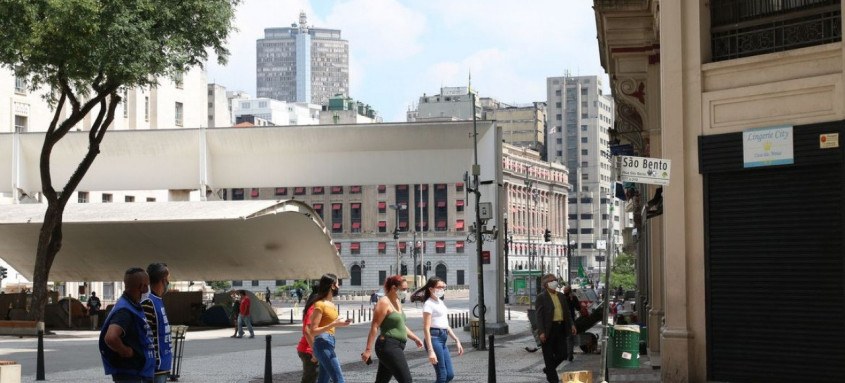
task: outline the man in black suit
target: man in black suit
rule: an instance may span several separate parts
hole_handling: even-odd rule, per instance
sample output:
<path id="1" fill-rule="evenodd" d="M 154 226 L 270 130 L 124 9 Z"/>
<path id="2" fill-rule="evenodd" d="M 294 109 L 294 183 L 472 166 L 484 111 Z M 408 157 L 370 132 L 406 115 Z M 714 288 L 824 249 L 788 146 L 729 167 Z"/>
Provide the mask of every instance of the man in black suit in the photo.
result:
<path id="1" fill-rule="evenodd" d="M 567 338 L 570 334 L 576 334 L 573 318 L 570 313 L 569 305 L 565 295 L 557 290 L 558 284 L 557 278 L 552 274 L 546 274 L 540 279 L 544 291 L 537 296 L 535 305 L 536 309 L 536 323 L 540 338 L 545 366 L 543 370 L 549 383 L 559 383 L 559 378 L 556 371 L 557 366 L 567 359 Z"/>

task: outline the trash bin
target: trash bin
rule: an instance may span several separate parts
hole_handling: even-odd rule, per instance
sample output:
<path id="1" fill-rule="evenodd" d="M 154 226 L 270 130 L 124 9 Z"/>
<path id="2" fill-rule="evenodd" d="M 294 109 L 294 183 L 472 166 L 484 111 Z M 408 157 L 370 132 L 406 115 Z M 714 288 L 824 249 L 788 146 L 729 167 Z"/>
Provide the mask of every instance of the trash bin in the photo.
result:
<path id="1" fill-rule="evenodd" d="M 172 353 L 173 357 L 172 362 L 172 366 L 169 377 L 169 381 L 178 381 L 180 376 L 181 364 L 183 354 L 185 337 L 188 327 L 185 325 L 175 325 L 171 327 L 171 339 L 173 347 Z"/>
<path id="2" fill-rule="evenodd" d="M 471 339 L 472 347 L 474 348 L 478 348 L 479 346 L 479 319 L 473 317 L 470 321 L 470 327 Z"/>
<path id="3" fill-rule="evenodd" d="M 640 327 L 637 325 L 615 325 L 609 329 L 609 346 L 608 350 L 611 360 L 611 367 L 618 368 L 639 368 L 639 353 Z"/>

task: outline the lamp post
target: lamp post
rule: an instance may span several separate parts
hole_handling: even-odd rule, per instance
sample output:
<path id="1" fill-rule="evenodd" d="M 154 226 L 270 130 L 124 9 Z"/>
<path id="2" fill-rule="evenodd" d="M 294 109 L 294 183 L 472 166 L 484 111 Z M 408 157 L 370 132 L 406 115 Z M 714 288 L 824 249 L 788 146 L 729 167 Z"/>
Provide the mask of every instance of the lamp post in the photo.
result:
<path id="1" fill-rule="evenodd" d="M 509 236 L 508 231 L 508 223 L 507 212 L 503 217 L 504 231 L 505 237 L 504 235 L 505 242 L 504 246 L 505 268 L 505 292 L 504 303 L 509 305 L 509 269 L 510 269 L 508 257 L 509 257 L 509 248 L 513 238 Z"/>
<path id="2" fill-rule="evenodd" d="M 402 204 L 392 204 L 388 206 L 395 211 L 395 218 L 394 239 L 396 247 L 396 274 L 401 274 L 401 256 L 399 242 L 399 210 L 406 210 L 408 205 Z"/>

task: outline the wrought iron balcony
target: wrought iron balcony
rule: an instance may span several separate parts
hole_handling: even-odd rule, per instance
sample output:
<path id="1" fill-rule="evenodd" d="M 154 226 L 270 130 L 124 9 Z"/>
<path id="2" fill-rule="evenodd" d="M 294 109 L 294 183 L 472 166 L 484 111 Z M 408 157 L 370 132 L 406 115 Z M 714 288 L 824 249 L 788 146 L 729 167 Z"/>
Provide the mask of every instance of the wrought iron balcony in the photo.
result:
<path id="1" fill-rule="evenodd" d="M 712 61 L 719 61 L 824 44 L 841 40 L 841 0 L 711 0 L 711 29 Z"/>

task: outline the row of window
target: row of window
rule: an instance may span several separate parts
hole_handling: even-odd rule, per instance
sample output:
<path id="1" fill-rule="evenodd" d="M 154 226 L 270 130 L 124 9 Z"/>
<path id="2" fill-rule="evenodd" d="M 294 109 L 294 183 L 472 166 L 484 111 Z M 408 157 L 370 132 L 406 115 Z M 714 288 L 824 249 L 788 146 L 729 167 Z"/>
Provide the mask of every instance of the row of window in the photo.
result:
<path id="1" fill-rule="evenodd" d="M 350 254 L 355 255 L 361 254 L 361 242 L 349 242 L 347 245 Z M 446 241 L 435 241 L 435 254 L 446 254 Z M 376 246 L 377 254 L 387 254 L 388 242 L 378 242 Z M 464 253 L 465 243 L 464 241 L 456 241 L 454 245 L 456 253 Z M 399 252 L 406 255 L 408 246 L 406 242 L 399 242 Z M 335 243 L 335 247 L 339 253 L 342 252 L 343 247 L 343 243 Z M 424 251 L 425 244 L 416 246 L 418 251 Z M 395 251 L 396 248 L 394 244 L 391 251 Z"/>
<path id="2" fill-rule="evenodd" d="M 276 187 L 274 190 L 274 196 L 287 196 L 291 191 L 293 195 L 307 195 L 307 187 L 295 187 L 291 188 L 285 187 Z M 244 194 L 247 189 L 241 188 L 234 188 L 232 191 L 232 200 L 243 200 Z M 319 186 L 310 187 L 310 195 L 324 195 L 327 187 Z M 337 195 L 344 194 L 344 186 L 332 186 L 329 188 L 331 195 Z M 361 194 L 363 186 L 357 185 L 349 186 L 349 194 Z M 250 198 L 256 198 L 260 197 L 260 188 L 250 189 Z M 464 186 L 462 182 L 454 184 L 456 192 L 464 192 Z M 377 190 L 379 194 L 386 194 L 386 185 L 378 185 Z M 407 191 L 408 185 L 396 185 L 397 191 Z M 435 189 L 445 189 L 447 184 L 435 184 Z"/>
<path id="3" fill-rule="evenodd" d="M 77 197 L 78 203 L 89 203 L 89 192 L 81 191 L 77 193 Z M 101 203 L 113 203 L 113 194 L 109 193 L 103 193 L 101 197 Z M 124 202 L 130 203 L 135 201 L 135 196 L 127 195 L 124 198 Z M 153 197 L 146 197 L 146 202 L 154 202 L 157 200 Z"/>

